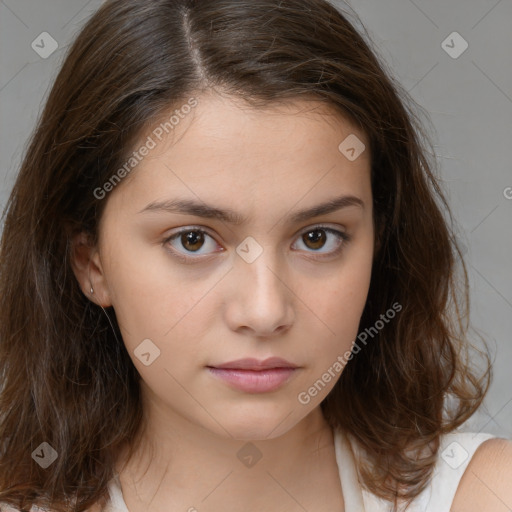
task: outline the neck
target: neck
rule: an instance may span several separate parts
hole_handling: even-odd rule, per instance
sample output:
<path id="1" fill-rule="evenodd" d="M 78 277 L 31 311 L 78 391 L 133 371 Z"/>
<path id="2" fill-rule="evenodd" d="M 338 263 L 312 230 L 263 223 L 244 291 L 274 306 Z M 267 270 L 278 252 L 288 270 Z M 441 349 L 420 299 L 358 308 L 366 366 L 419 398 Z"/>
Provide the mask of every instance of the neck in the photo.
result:
<path id="1" fill-rule="evenodd" d="M 126 501 L 145 503 L 170 503 L 181 491 L 196 496 L 205 496 L 227 478 L 226 482 L 215 493 L 219 500 L 221 495 L 228 495 L 232 500 L 237 495 L 245 501 L 250 495 L 257 499 L 268 490 L 269 481 L 274 481 L 281 490 L 297 486 L 297 482 L 311 482 L 311 475 L 324 475 L 326 467 L 335 468 L 333 432 L 323 416 L 320 407 L 314 409 L 286 432 L 274 438 L 260 439 L 249 434 L 242 439 L 234 438 L 227 433 L 222 436 L 184 418 L 160 404 L 146 402 L 146 424 L 132 456 L 128 459 L 128 446 L 120 455 L 116 464 Z"/>

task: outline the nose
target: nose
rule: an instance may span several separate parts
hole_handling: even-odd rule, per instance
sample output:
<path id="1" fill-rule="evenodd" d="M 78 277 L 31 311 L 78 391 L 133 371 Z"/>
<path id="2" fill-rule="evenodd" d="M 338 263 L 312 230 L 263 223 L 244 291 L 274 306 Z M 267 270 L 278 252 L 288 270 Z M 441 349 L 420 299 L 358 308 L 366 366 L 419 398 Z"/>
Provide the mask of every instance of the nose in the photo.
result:
<path id="1" fill-rule="evenodd" d="M 238 258 L 230 275 L 231 296 L 226 310 L 227 322 L 232 330 L 240 333 L 244 332 L 254 337 L 271 337 L 282 334 L 286 330 L 290 328 L 294 320 L 294 304 L 297 299 L 291 288 L 289 281 L 289 273 L 285 272 L 282 266 L 277 265 L 275 258 L 271 258 L 271 250 L 265 250 L 253 263 L 248 263 L 241 258 Z"/>

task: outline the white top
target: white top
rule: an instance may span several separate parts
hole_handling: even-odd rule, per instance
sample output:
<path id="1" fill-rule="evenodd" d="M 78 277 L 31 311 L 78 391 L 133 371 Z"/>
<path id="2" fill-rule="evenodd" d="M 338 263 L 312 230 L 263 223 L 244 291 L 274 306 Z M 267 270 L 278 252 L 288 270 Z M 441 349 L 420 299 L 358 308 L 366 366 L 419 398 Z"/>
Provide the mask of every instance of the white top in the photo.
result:
<path id="1" fill-rule="evenodd" d="M 406 512 L 449 512 L 458 486 L 463 474 L 476 450 L 483 442 L 496 436 L 485 433 L 460 433 L 455 432 L 441 436 L 437 462 L 429 484 L 420 495 L 413 500 Z M 390 503 L 361 488 L 357 476 L 353 446 L 342 432 L 335 429 L 334 434 L 335 454 L 339 472 L 346 512 L 387 512 L 391 510 Z M 118 475 L 108 484 L 111 500 L 110 505 L 105 512 L 129 512 L 123 498 Z"/>
<path id="2" fill-rule="evenodd" d="M 464 433 L 456 432 L 441 436 L 437 462 L 431 479 L 424 491 L 413 500 L 406 512 L 449 512 L 458 486 L 463 474 L 475 452 L 481 443 L 496 436 L 486 433 Z M 390 503 L 377 497 L 362 488 L 358 480 L 355 463 L 355 454 L 359 455 L 359 451 L 340 430 L 334 430 L 335 455 L 340 477 L 346 512 L 387 512 L 391 510 Z M 104 512 L 129 512 L 124 500 L 118 474 L 109 483 L 108 489 L 111 499 Z M 15 512 L 17 510 L 0 502 L 2 512 Z M 45 511 L 44 509 L 33 506 L 31 512 Z"/>

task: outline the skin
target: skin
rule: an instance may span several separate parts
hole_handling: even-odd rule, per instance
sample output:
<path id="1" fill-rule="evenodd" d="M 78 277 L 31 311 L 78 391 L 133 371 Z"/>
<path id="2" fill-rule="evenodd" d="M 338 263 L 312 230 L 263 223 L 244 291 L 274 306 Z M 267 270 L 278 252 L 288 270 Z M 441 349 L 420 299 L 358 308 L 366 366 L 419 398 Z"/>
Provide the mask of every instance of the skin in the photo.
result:
<path id="1" fill-rule="evenodd" d="M 482 443 L 473 456 L 461 479 L 457 492 L 452 503 L 451 512 L 512 512 L 512 506 L 512 458 L 512 441 L 505 439 L 495 438 Z"/>
<path id="2" fill-rule="evenodd" d="M 231 98 L 211 93 L 197 97 L 199 104 L 108 196 L 96 248 L 88 245 L 84 235 L 75 239 L 74 271 L 85 294 L 102 307 L 113 306 L 127 351 L 140 374 L 147 429 L 142 434 L 142 444 L 130 461 L 123 451 L 117 464 L 125 501 L 130 512 L 211 511 L 344 511 L 343 498 L 334 454 L 333 435 L 318 406 L 332 388 L 341 372 L 306 404 L 298 402 L 298 394 L 308 390 L 354 343 L 369 287 L 374 247 L 369 151 L 365 151 L 354 161 L 349 161 L 337 148 L 349 134 L 354 134 L 369 147 L 365 134 L 324 105 L 305 99 L 262 110 L 254 110 Z M 210 374 L 205 367 L 245 357 L 265 358 L 278 355 L 299 366 L 290 380 L 276 391 L 256 394 L 233 389 Z M 162 211 L 141 212 L 149 203 L 178 197 L 233 210 L 248 218 L 244 224 L 232 225 L 222 220 Z M 360 197 L 365 207 L 351 206 L 293 224 L 286 220 L 287 215 L 344 194 Z M 325 231 L 325 244 L 308 242 L 305 235 L 321 223 L 352 236 L 348 243 Z M 203 241 L 183 245 L 184 239 L 164 242 L 182 227 L 193 231 L 199 227 L 208 232 Z M 250 264 L 235 251 L 250 235 L 264 251 Z M 261 452 L 261 459 L 249 469 L 241 463 L 236 454 L 249 441 Z M 133 352 L 147 338 L 161 351 L 148 367 Z M 171 255 L 172 249 L 191 258 L 193 265 Z M 341 245 L 341 253 L 332 254 Z"/>

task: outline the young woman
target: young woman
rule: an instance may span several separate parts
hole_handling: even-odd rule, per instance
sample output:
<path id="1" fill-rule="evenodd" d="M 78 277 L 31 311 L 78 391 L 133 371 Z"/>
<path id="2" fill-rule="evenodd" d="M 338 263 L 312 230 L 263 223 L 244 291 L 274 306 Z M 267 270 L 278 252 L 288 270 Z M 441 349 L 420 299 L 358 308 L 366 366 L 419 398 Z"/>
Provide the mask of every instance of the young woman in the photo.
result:
<path id="1" fill-rule="evenodd" d="M 510 441 L 484 433 L 463 433 L 456 431 L 480 406 L 489 385 L 489 366 L 481 375 L 469 363 L 467 272 L 444 211 L 450 213 L 428 157 L 427 140 L 402 88 L 392 80 L 345 15 L 321 0 L 110 0 L 91 18 L 70 49 L 29 146 L 8 205 L 1 244 L 0 317 L 1 418 L 0 499 L 2 510 L 155 512 L 274 511 L 348 512 L 397 510 L 498 512 L 512 507 L 512 449 Z"/>

